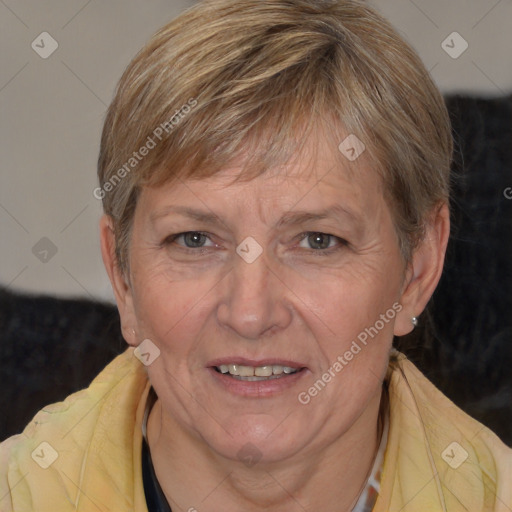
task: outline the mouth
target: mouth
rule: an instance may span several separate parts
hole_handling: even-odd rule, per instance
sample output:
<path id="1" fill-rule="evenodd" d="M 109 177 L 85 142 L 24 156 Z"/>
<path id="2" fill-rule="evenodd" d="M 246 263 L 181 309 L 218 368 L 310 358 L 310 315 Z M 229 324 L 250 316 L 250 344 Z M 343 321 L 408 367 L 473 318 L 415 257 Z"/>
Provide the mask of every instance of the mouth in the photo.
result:
<path id="1" fill-rule="evenodd" d="M 286 378 L 287 377 L 300 372 L 305 369 L 300 367 L 287 366 L 279 364 L 256 366 L 251 366 L 236 364 L 220 364 L 222 365 L 212 366 L 215 371 L 227 377 L 230 377 L 236 380 L 251 382 L 264 381 Z"/>

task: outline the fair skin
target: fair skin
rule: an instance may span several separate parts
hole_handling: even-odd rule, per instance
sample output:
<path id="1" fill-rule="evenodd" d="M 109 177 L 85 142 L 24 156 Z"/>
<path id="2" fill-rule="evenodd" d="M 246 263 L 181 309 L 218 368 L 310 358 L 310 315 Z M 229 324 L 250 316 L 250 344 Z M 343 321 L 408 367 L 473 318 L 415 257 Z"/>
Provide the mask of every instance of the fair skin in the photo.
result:
<path id="1" fill-rule="evenodd" d="M 116 264 L 111 219 L 103 217 L 101 224 L 103 258 L 115 291 L 125 337 L 133 347 L 149 338 L 162 352 L 148 368 L 148 376 L 159 398 L 149 417 L 148 438 L 157 477 L 173 510 L 224 511 L 350 511 L 368 475 L 379 442 L 377 422 L 381 393 L 393 336 L 412 331 L 411 317 L 420 315 L 440 278 L 449 231 L 448 207 L 442 206 L 433 214 L 424 238 L 408 265 L 403 261 L 389 208 L 385 203 L 380 179 L 368 164 L 351 164 L 329 147 L 321 147 L 313 167 L 298 159 L 281 169 L 271 170 L 248 182 L 231 183 L 239 168 L 234 166 L 208 179 L 181 182 L 142 190 L 135 213 L 129 251 L 130 271 L 122 273 Z M 355 339 L 398 302 L 402 308 L 306 406 L 298 400 L 299 393 L 307 391 L 350 346 Z M 229 362 L 257 366 L 280 364 L 301 370 L 272 380 L 248 381 L 221 374 L 214 367 Z M 246 237 L 255 239 L 264 252 L 249 264 L 235 250 Z M 254 452 L 255 460 L 248 464 L 241 459 Z M 192 235 L 171 237 L 189 231 Z"/>

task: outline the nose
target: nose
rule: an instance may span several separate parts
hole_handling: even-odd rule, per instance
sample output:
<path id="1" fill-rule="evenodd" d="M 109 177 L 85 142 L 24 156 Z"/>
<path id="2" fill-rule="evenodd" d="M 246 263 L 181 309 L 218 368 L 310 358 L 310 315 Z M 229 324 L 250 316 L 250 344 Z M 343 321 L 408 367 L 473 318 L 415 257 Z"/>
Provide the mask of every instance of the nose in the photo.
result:
<path id="1" fill-rule="evenodd" d="M 217 318 L 220 325 L 233 331 L 240 337 L 251 340 L 257 340 L 263 336 L 285 328 L 289 325 L 292 319 L 291 303 L 286 300 L 286 287 L 268 265 L 263 255 L 250 264 L 237 256 L 233 269 L 226 278 L 224 292 L 217 308 Z"/>

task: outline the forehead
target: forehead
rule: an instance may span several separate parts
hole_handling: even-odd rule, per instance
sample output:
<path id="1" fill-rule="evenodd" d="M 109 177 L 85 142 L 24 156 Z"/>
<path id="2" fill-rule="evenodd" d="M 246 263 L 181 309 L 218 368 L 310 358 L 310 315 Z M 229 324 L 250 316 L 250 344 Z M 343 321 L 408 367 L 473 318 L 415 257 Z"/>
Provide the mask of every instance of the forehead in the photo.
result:
<path id="1" fill-rule="evenodd" d="M 370 160 L 362 153 L 358 159 L 349 160 L 331 138 L 316 137 L 303 146 L 302 151 L 292 156 L 286 164 L 269 168 L 255 177 L 247 178 L 244 173 L 245 164 L 250 161 L 251 155 L 245 154 L 234 160 L 228 167 L 213 175 L 205 178 L 190 178 L 173 182 L 143 190 L 141 198 L 143 208 L 153 210 L 152 217 L 160 216 L 159 212 L 172 211 L 172 206 L 191 206 L 202 209 L 212 209 L 219 215 L 230 211 L 242 214 L 245 209 L 259 210 L 259 216 L 267 222 L 273 222 L 274 218 L 291 210 L 301 211 L 318 210 L 327 206 L 338 204 L 346 210 L 356 213 L 367 212 L 370 216 L 371 212 L 383 199 L 380 175 L 371 164 Z"/>

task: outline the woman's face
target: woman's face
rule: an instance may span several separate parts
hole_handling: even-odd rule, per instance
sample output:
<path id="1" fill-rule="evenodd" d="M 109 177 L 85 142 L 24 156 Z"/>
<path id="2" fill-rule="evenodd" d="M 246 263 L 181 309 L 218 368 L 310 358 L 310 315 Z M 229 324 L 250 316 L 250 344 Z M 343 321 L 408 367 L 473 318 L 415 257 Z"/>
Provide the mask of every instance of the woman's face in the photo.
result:
<path id="1" fill-rule="evenodd" d="M 381 182 L 374 170 L 353 163 L 322 147 L 314 166 L 296 163 L 241 184 L 230 182 L 240 169 L 232 168 L 210 178 L 143 190 L 135 214 L 130 249 L 129 313 L 122 311 L 124 324 L 132 319 L 138 342 L 147 339 L 146 349 L 157 346 L 161 353 L 148 367 L 149 377 L 162 403 L 163 414 L 195 439 L 222 456 L 232 459 L 250 457 L 274 462 L 322 448 L 357 426 L 370 406 L 378 404 L 397 316 L 402 308 L 400 301 L 406 273 L 391 215 L 384 199 Z"/>

